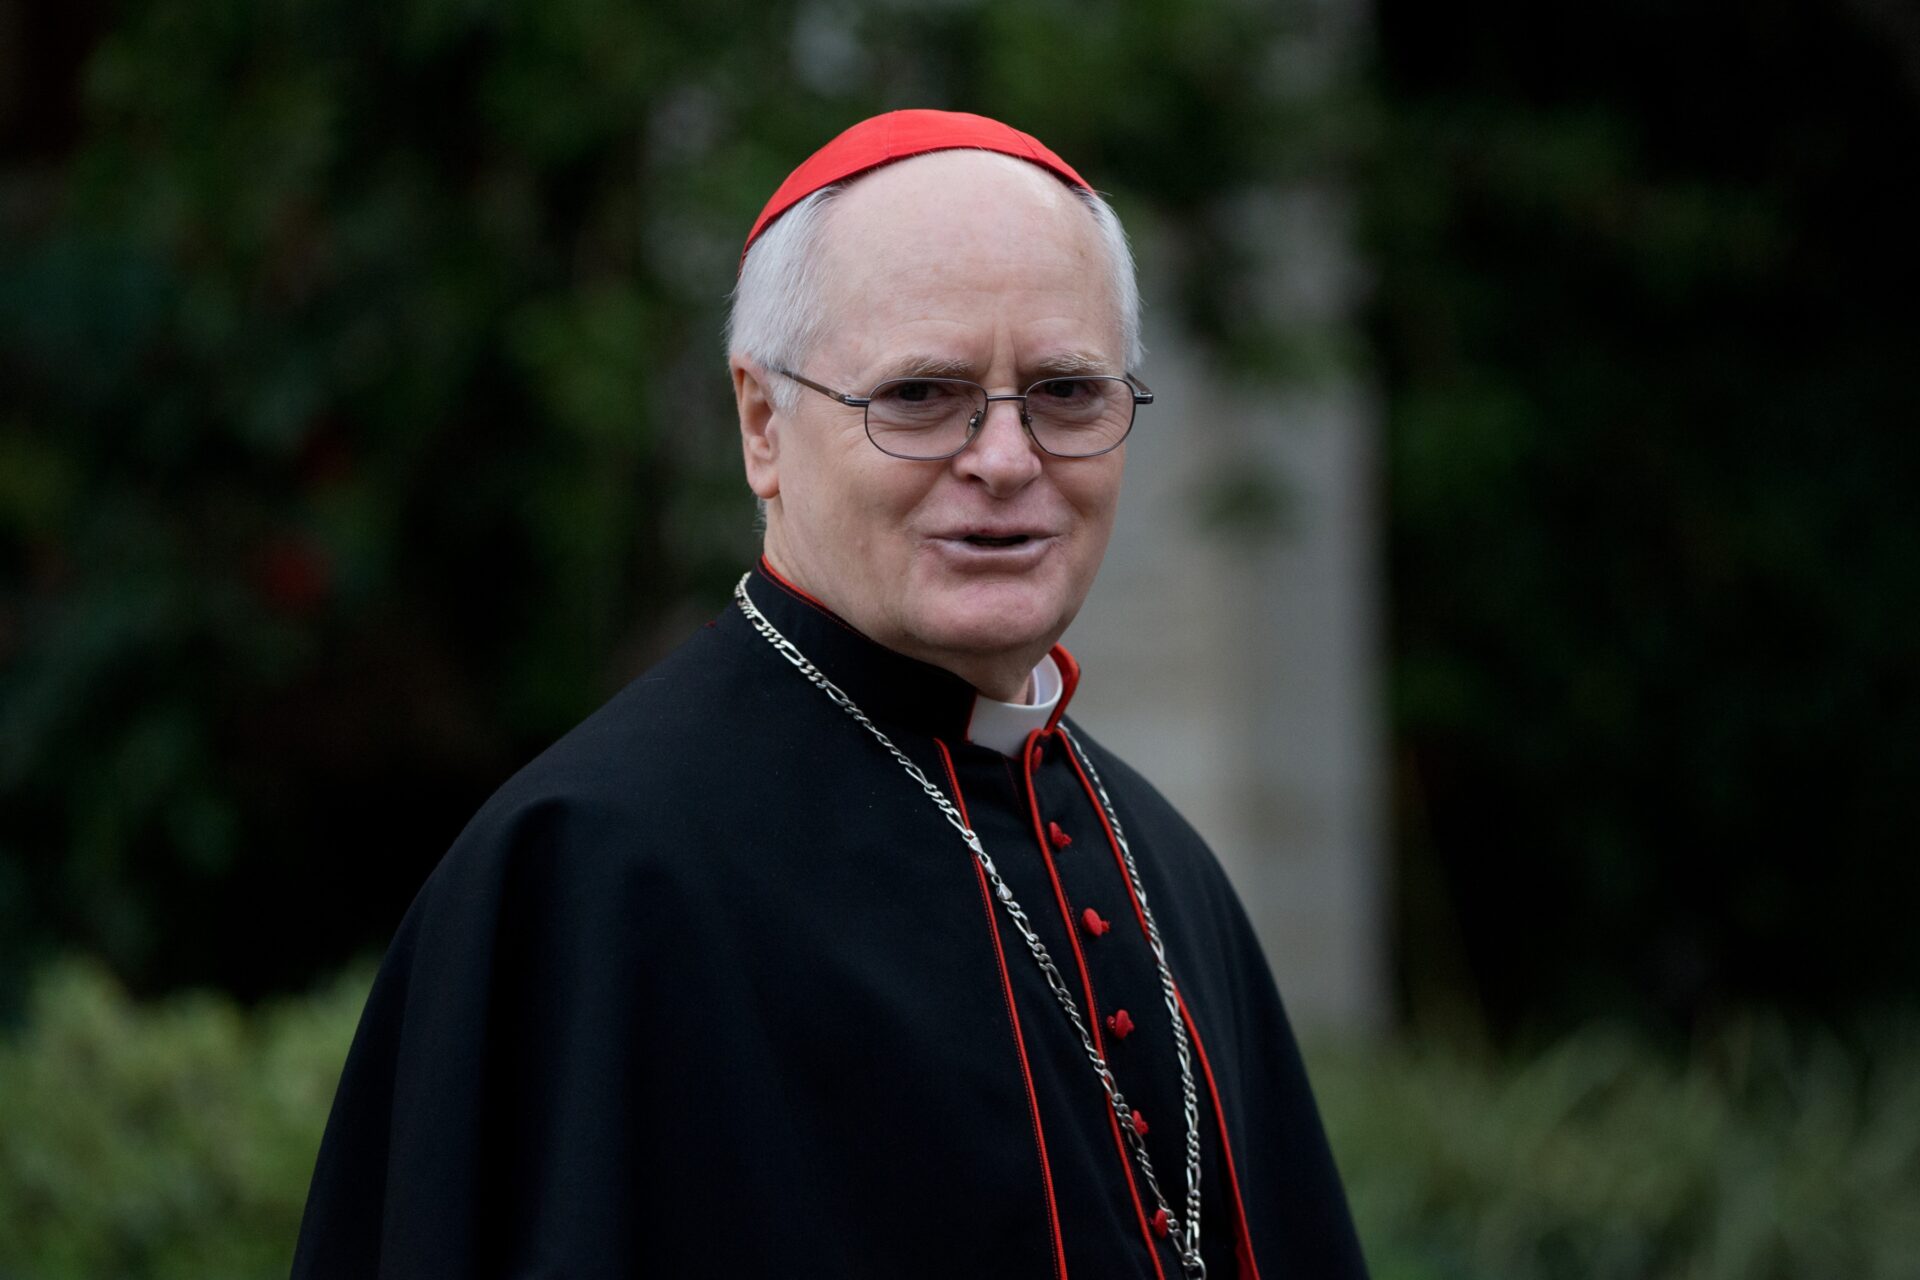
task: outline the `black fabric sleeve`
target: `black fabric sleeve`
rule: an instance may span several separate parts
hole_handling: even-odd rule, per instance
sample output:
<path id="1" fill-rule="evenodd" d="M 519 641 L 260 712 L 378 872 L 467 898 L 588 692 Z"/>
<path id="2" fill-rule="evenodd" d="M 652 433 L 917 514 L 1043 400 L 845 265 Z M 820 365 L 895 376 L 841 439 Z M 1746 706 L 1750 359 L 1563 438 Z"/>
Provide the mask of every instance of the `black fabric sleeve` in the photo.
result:
<path id="1" fill-rule="evenodd" d="M 295 1280 L 489 1276 L 585 1278 L 633 1274 L 644 1189 L 633 1184 L 636 1101 L 646 1088 L 641 1038 L 649 1021 L 636 976 L 649 972 L 641 863 L 621 849 L 621 820 L 577 801 L 489 805 L 421 890 L 380 969 L 347 1061 L 317 1164 L 293 1270 Z"/>

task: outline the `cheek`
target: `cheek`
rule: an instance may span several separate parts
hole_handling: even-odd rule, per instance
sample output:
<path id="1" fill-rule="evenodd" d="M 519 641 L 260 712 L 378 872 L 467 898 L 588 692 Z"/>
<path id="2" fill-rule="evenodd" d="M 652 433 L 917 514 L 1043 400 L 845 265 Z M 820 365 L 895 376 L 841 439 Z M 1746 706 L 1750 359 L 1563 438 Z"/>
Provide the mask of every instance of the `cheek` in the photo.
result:
<path id="1" fill-rule="evenodd" d="M 844 527 L 851 522 L 852 508 L 858 504 L 861 485 L 856 457 L 851 456 L 843 441 L 837 438 L 830 423 L 813 423 L 804 444 L 791 450 L 783 485 L 791 502 L 805 510 L 808 526 L 821 529 Z"/>
<path id="2" fill-rule="evenodd" d="M 1111 460 L 1105 458 L 1097 460 L 1098 465 L 1070 475 L 1062 485 L 1063 494 L 1091 531 L 1110 528 L 1116 512 L 1121 489 L 1123 470 L 1119 456 L 1115 455 Z"/>
<path id="3" fill-rule="evenodd" d="M 862 456 L 851 460 L 839 459 L 843 466 L 830 466 L 813 479 L 811 510 L 813 528 L 830 534 L 841 559 L 872 564 L 897 558 L 911 550 L 914 514 L 928 493 L 928 486 L 918 474 L 893 467 L 873 467 Z"/>

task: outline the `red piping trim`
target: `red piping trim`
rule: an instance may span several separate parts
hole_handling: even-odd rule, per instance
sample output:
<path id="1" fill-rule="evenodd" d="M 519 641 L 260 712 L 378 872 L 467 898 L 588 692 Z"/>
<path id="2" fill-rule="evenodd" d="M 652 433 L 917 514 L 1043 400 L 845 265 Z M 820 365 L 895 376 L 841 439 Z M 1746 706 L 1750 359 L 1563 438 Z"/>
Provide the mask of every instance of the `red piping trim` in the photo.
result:
<path id="1" fill-rule="evenodd" d="M 1131 880 L 1128 875 L 1124 857 L 1120 850 L 1118 840 L 1106 813 L 1105 806 L 1100 803 L 1098 791 L 1092 784 L 1077 756 L 1063 736 L 1064 753 L 1073 768 L 1106 836 L 1122 882 L 1135 909 L 1136 919 L 1144 937 L 1148 935 L 1144 910 L 1133 890 Z"/>
<path id="2" fill-rule="evenodd" d="M 820 612 L 839 626 L 859 634 L 849 623 L 823 602 L 794 583 L 774 568 L 768 558 L 763 553 L 758 562 L 761 572 L 777 587 Z"/>
<path id="3" fill-rule="evenodd" d="M 1089 1032 L 1096 1048 L 1104 1055 L 1097 1005 L 1072 913 L 1056 870 L 1048 840 L 1039 811 L 1033 773 L 1039 752 L 1039 741 L 1045 730 L 1033 730 L 1027 737 L 1022 756 L 1024 780 L 1035 837 L 1048 873 L 1082 983 Z M 1111 1105 L 1106 1110 L 1116 1150 L 1145 1244 L 1153 1261 L 1156 1277 L 1165 1280 L 1165 1275 L 1134 1175 L 1133 1165 L 1127 1144 Z"/>
<path id="4" fill-rule="evenodd" d="M 1058 1280 L 1068 1280 L 1062 1236 L 1049 1160 L 1036 1093 L 987 880 L 979 859 L 970 857 L 975 873 L 1000 975 L 1002 990 L 1015 1042 L 1046 1193 L 1046 1209 L 1054 1254 L 1055 1274 Z M 948 749 L 943 741 L 936 740 L 962 819 L 971 827 L 964 799 Z"/>
<path id="5" fill-rule="evenodd" d="M 1258 1280 L 1259 1273 L 1253 1253 L 1249 1229 L 1237 1177 L 1221 1099 L 1197 1026 L 1175 982 L 1175 999 L 1196 1049 L 1212 1100 L 1223 1158 L 1233 1196 L 1236 1227 L 1236 1260 L 1239 1264 L 1243 1280 Z M 1144 909 L 1133 889 L 1119 845 L 1103 806 L 1098 803 L 1098 795 L 1076 754 L 1068 743 L 1065 754 L 1072 765 L 1099 818 L 1129 897 L 1133 903 L 1143 939 L 1149 939 Z"/>
<path id="6" fill-rule="evenodd" d="M 1242 1280 L 1259 1280 L 1259 1272 L 1254 1256 L 1249 1227 L 1238 1179 L 1221 1098 L 1196 1022 L 1181 995 L 1176 988 L 1176 999 L 1194 1045 L 1211 1097 L 1222 1149 L 1223 1158 L 1233 1199 L 1236 1223 L 1236 1260 L 1239 1265 Z"/>
<path id="7" fill-rule="evenodd" d="M 1064 645 L 1054 644 L 1049 655 L 1054 659 L 1062 680 L 1062 691 L 1052 714 L 1044 727 L 1044 732 L 1051 733 L 1056 730 L 1080 680 L 1080 666 Z"/>

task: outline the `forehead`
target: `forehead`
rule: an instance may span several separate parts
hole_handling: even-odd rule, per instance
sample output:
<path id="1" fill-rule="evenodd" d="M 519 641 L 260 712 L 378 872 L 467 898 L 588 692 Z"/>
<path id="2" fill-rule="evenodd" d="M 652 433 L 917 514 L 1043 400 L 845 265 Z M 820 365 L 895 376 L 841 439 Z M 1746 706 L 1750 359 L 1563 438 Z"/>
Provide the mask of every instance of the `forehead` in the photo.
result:
<path id="1" fill-rule="evenodd" d="M 821 283 L 827 319 L 826 344 L 850 361 L 871 361 L 904 344 L 951 346 L 955 357 L 982 363 L 1010 354 L 1017 360 L 1047 354 L 1033 349 L 1050 345 L 1101 352 L 1121 361 L 1118 300 L 1114 295 L 1112 266 L 1092 210 L 1060 180 L 1028 162 L 992 153 L 956 151 L 930 154 L 890 165 L 853 183 L 830 207 L 820 246 Z"/>

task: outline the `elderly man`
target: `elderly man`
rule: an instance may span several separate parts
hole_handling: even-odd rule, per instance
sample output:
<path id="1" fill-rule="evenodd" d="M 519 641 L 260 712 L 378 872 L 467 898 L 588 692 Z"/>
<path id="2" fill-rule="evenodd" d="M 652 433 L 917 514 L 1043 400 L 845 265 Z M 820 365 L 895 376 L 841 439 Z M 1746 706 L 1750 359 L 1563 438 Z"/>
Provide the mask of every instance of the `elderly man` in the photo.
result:
<path id="1" fill-rule="evenodd" d="M 1240 906 L 1201 840 L 1146 782 L 1063 717 L 1080 673 L 1058 641 L 1092 585 L 1117 510 L 1127 437 L 1142 404 L 1136 290 L 1126 240 L 1111 210 L 1066 163 L 1029 136 L 977 116 L 909 110 L 857 124 L 796 170 L 752 228 L 735 296 L 729 355 L 748 481 L 766 509 L 764 555 L 720 617 L 510 781 L 482 810 L 420 893 L 381 969 L 345 1071 L 317 1168 L 295 1269 L 296 1277 L 1314 1277 L 1363 1275 L 1345 1204 L 1279 999 Z"/>

